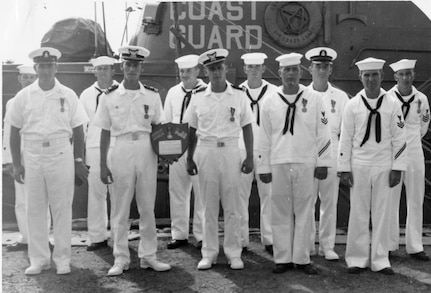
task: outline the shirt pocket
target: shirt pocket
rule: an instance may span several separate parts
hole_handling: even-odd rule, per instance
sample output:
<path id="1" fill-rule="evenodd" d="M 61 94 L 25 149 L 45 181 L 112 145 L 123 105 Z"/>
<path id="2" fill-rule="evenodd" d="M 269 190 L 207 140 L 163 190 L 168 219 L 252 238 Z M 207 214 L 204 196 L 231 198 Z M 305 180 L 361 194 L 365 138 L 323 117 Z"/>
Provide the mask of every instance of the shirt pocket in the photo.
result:
<path id="1" fill-rule="evenodd" d="M 112 124 L 115 124 L 120 123 L 120 124 L 124 123 L 126 119 L 125 115 L 126 111 L 126 108 L 122 105 L 114 105 L 110 111 L 110 115 L 112 122 Z"/>
<path id="2" fill-rule="evenodd" d="M 202 126 L 202 128 L 208 128 L 210 127 L 212 122 L 215 118 L 216 112 L 215 108 L 214 111 L 211 111 L 210 107 L 206 106 L 201 106 L 196 109 L 196 113 L 198 120 L 199 126 Z"/>

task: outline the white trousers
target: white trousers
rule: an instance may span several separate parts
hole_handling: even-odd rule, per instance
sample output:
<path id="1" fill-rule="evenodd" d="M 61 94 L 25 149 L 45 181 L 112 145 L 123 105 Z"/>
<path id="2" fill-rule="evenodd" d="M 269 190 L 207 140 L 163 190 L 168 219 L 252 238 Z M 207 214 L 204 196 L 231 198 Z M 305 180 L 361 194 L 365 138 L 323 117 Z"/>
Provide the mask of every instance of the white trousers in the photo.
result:
<path id="1" fill-rule="evenodd" d="M 239 188 L 238 183 L 240 178 L 241 166 L 239 148 L 235 144 L 223 147 L 198 145 L 195 154 L 198 170 L 199 182 L 204 199 L 204 223 L 203 244 L 201 252 L 203 257 L 212 259 L 216 259 L 219 252 L 218 221 L 220 201 L 223 209 L 224 219 L 224 241 L 223 246 L 225 255 L 229 259 L 241 256 L 242 247 L 240 242 L 239 219 L 239 208 L 238 210 L 239 198 L 238 194 Z"/>
<path id="2" fill-rule="evenodd" d="M 315 193 L 320 199 L 319 235 L 319 250 L 324 251 L 333 250 L 335 245 L 337 214 L 337 207 L 339 187 L 339 178 L 337 174 L 336 168 L 328 168 L 328 174 L 326 179 L 322 180 L 314 179 L 314 183 Z M 315 238 L 316 234 L 315 217 L 315 205 L 313 205 L 311 232 L 311 251 L 315 251 Z"/>
<path id="3" fill-rule="evenodd" d="M 107 237 L 108 216 L 107 211 L 107 199 L 108 187 L 111 194 L 112 189 L 103 183 L 100 178 L 100 148 L 86 148 L 86 164 L 90 167 L 88 179 L 88 194 L 87 217 L 88 234 L 91 242 L 94 243 L 105 241 Z M 108 166 L 110 166 L 110 151 L 108 154 Z"/>
<path id="4" fill-rule="evenodd" d="M 140 240 L 138 248 L 138 257 L 146 259 L 156 259 L 157 237 L 154 211 L 156 194 L 157 180 L 157 157 L 151 146 L 149 134 L 140 140 L 117 140 L 111 156 L 112 164 L 111 170 L 114 182 L 112 183 L 113 193 L 111 196 L 111 231 L 114 243 L 113 248 L 113 254 L 115 258 L 115 263 L 124 265 L 130 263 L 130 254 L 128 244 L 128 234 L 129 228 L 128 221 L 130 213 L 130 206 L 136 190 L 136 201 L 139 214 L 139 226 Z"/>
<path id="5" fill-rule="evenodd" d="M 74 191 L 74 163 L 72 147 L 68 138 L 61 139 L 47 147 L 43 147 L 41 142 L 38 143 L 25 141 L 24 152 L 25 182 L 25 191 L 27 195 L 27 210 L 28 244 L 29 244 L 28 253 L 31 265 L 43 265 L 50 262 L 50 257 L 51 253 L 49 247 L 47 215 L 49 205 L 53 219 L 54 249 L 52 258 L 57 266 L 70 265 L 71 249 L 72 213 L 72 206 Z"/>
<path id="6" fill-rule="evenodd" d="M 27 216 L 27 200 L 25 194 L 25 188 L 24 184 L 21 184 L 15 181 L 14 180 L 15 194 L 15 214 L 19 231 L 19 234 L 17 242 L 27 244 L 28 242 L 28 237 Z M 47 208 L 47 227 L 49 232 L 51 225 L 51 218 L 49 208 Z"/>
<path id="7" fill-rule="evenodd" d="M 367 267 L 371 264 L 371 271 L 378 271 L 390 266 L 388 255 L 389 225 L 389 209 L 391 190 L 389 186 L 389 178 L 390 168 L 386 167 L 372 167 L 360 165 L 353 165 L 352 169 L 354 185 L 350 190 L 350 211 L 347 238 L 345 259 L 348 267 L 358 267 L 363 268 Z M 371 251 L 370 248 L 370 233 L 369 228 L 370 216 L 371 211 L 372 236 L 371 237 Z"/>
<path id="8" fill-rule="evenodd" d="M 407 168 L 406 172 L 403 172 L 403 181 L 392 189 L 390 215 L 390 243 L 389 250 L 395 250 L 399 248 L 399 211 L 402 183 L 405 183 L 407 208 L 406 229 L 405 235 L 406 239 L 406 251 L 410 254 L 417 253 L 423 251 L 422 228 L 423 230 L 423 208 L 425 189 L 425 166 L 423 160 L 415 161 L 410 159 L 407 163 Z"/>
<path id="9" fill-rule="evenodd" d="M 197 176 L 190 176 L 187 171 L 186 166 L 187 153 L 185 153 L 178 161 L 169 166 L 169 189 L 170 205 L 171 231 L 172 239 L 181 240 L 188 239 L 189 231 L 190 205 L 191 191 L 193 186 L 194 200 L 193 227 L 193 234 L 197 242 L 203 240 L 203 202 L 201 193 L 199 187 L 199 181 Z"/>
<path id="10" fill-rule="evenodd" d="M 250 174 L 241 173 L 240 183 L 239 198 L 240 220 L 241 242 L 242 247 L 247 247 L 249 244 L 249 203 L 252 187 L 253 179 L 256 178 L 257 187 L 260 200 L 260 225 L 261 241 L 263 245 L 272 245 L 271 218 L 271 183 L 266 184 L 262 182 L 257 174 L 256 174 L 254 169 Z M 241 149 L 241 163 L 246 157 L 246 151 Z M 257 163 L 257 156 L 255 153 L 254 158 L 254 167 Z"/>
<path id="11" fill-rule="evenodd" d="M 310 263 L 310 253 L 309 248 L 311 228 L 312 213 L 315 200 L 313 182 L 315 165 L 310 163 L 306 164 L 290 164 L 279 164 L 271 166 L 272 176 L 272 185 L 271 206 L 272 218 L 271 216 L 273 239 L 274 261 L 276 264 L 281 263 L 287 263 L 306 264 Z"/>

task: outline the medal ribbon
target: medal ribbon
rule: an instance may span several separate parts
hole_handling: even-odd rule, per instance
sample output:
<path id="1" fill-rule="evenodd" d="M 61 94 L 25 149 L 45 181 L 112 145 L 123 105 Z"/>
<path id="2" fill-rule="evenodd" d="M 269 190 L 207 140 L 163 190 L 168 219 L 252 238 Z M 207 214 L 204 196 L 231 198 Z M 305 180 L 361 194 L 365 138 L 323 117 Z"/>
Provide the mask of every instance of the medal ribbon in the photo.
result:
<path id="1" fill-rule="evenodd" d="M 366 132 L 360 147 L 362 147 L 369 138 L 370 134 L 370 130 L 371 126 L 372 118 L 373 115 L 376 115 L 375 134 L 376 141 L 378 144 L 381 140 L 381 116 L 378 110 L 381 106 L 383 101 L 383 94 L 382 96 L 378 98 L 377 104 L 375 109 L 372 109 L 370 105 L 369 105 L 366 100 L 362 95 L 361 97 L 365 105 L 370 112 L 368 119 Z"/>
<path id="2" fill-rule="evenodd" d="M 300 92 L 296 97 L 294 102 L 293 103 L 289 103 L 285 98 L 284 96 L 279 93 L 278 93 L 280 97 L 288 106 L 286 115 L 284 128 L 283 131 L 283 135 L 286 134 L 286 133 L 289 128 L 289 116 L 292 108 L 292 114 L 290 122 L 290 132 L 293 136 L 294 132 L 294 123 L 296 108 L 296 103 L 299 99 L 303 93 L 304 92 Z"/>

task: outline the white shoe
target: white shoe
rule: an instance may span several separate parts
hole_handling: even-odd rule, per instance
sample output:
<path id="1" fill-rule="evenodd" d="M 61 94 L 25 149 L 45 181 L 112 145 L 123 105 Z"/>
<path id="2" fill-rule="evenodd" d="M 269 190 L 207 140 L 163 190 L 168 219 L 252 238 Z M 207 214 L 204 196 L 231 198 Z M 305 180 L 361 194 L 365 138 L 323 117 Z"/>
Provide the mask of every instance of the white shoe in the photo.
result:
<path id="1" fill-rule="evenodd" d="M 200 262 L 198 264 L 197 268 L 200 270 L 206 270 L 211 268 L 212 266 L 212 264 L 216 264 L 216 261 L 214 261 L 209 258 L 202 258 Z"/>
<path id="2" fill-rule="evenodd" d="M 161 272 L 163 271 L 167 271 L 171 269 L 171 266 L 168 264 L 163 263 L 159 261 L 156 259 L 148 260 L 141 258 L 140 261 L 140 267 L 145 269 L 150 268 L 154 270 L 155 271 Z"/>
<path id="3" fill-rule="evenodd" d="M 63 266 L 57 266 L 57 272 L 55 272 L 59 275 L 63 275 L 71 273 L 71 270 L 69 265 L 65 265 Z"/>
<path id="4" fill-rule="evenodd" d="M 335 251 L 330 249 L 331 250 L 327 250 L 323 252 L 323 254 L 326 260 L 331 260 L 329 261 L 335 260 L 339 260 L 339 256 L 338 255 Z"/>
<path id="5" fill-rule="evenodd" d="M 49 270 L 50 268 L 50 264 L 46 264 L 44 265 L 32 265 L 25 270 L 25 274 L 28 275 L 35 275 L 39 274 L 44 270 Z"/>
<path id="6" fill-rule="evenodd" d="M 244 264 L 240 257 L 236 258 L 232 258 L 229 263 L 230 263 L 230 268 L 234 270 L 240 270 L 244 269 Z"/>
<path id="7" fill-rule="evenodd" d="M 125 271 L 129 269 L 129 265 L 118 264 L 114 264 L 114 265 L 108 272 L 108 276 L 116 276 L 120 275 Z"/>

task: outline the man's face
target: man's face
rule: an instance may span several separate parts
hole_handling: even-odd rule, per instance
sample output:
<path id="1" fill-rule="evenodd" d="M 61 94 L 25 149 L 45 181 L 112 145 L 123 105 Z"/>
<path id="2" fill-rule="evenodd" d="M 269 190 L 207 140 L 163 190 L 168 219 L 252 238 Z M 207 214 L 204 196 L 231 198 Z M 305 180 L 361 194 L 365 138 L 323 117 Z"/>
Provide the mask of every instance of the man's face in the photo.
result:
<path id="1" fill-rule="evenodd" d="M 328 62 L 316 63 L 312 62 L 310 66 L 310 72 L 314 81 L 314 79 L 319 79 L 328 80 L 332 72 L 332 64 Z"/>
<path id="2" fill-rule="evenodd" d="M 394 78 L 396 82 L 397 80 L 397 84 L 403 87 L 411 87 L 413 83 L 415 77 L 415 73 L 413 69 L 402 69 L 404 70 L 400 70 L 394 73 Z"/>
<path id="3" fill-rule="evenodd" d="M 139 81 L 140 73 L 141 73 L 142 63 L 139 61 L 132 61 L 126 60 L 122 63 L 121 67 L 123 71 L 125 79 L 130 82 L 135 82 Z"/>
<path id="4" fill-rule="evenodd" d="M 372 92 L 378 90 L 376 89 L 380 89 L 381 83 L 383 76 L 383 74 L 381 70 L 364 70 L 360 72 L 359 77 L 364 87 L 364 89 Z"/>
<path id="5" fill-rule="evenodd" d="M 226 64 L 224 62 L 220 62 L 205 67 L 205 72 L 211 82 L 223 82 L 226 80 L 227 68 Z"/>
<path id="6" fill-rule="evenodd" d="M 252 64 L 246 64 L 248 65 L 244 65 L 244 71 L 249 79 L 259 79 L 259 81 L 262 77 L 262 76 L 266 69 L 265 65 L 261 64 L 260 65 Z"/>
<path id="7" fill-rule="evenodd" d="M 51 82 L 55 79 L 55 75 L 57 71 L 58 68 L 57 63 L 41 63 L 35 65 L 35 70 L 39 79 L 39 81 L 43 83 L 46 82 Z"/>
<path id="8" fill-rule="evenodd" d="M 31 74 L 25 73 L 23 74 L 19 74 L 18 76 L 18 80 L 22 87 L 23 88 L 31 84 L 36 80 L 37 76 L 36 74 Z"/>
<path id="9" fill-rule="evenodd" d="M 294 86 L 298 85 L 302 74 L 301 70 L 300 65 L 294 65 L 290 66 L 284 66 L 279 69 L 279 76 L 280 76 L 282 80 L 283 86 Z"/>
<path id="10" fill-rule="evenodd" d="M 179 75 L 182 82 L 186 84 L 192 84 L 196 83 L 197 79 L 198 76 L 200 71 L 199 67 L 195 66 L 196 67 L 188 68 L 183 68 L 179 69 Z"/>
<path id="11" fill-rule="evenodd" d="M 94 73 L 98 81 L 103 82 L 108 82 L 112 81 L 113 75 L 114 75 L 114 71 L 113 66 L 109 65 L 98 65 L 100 66 L 96 66 L 95 69 Z"/>

